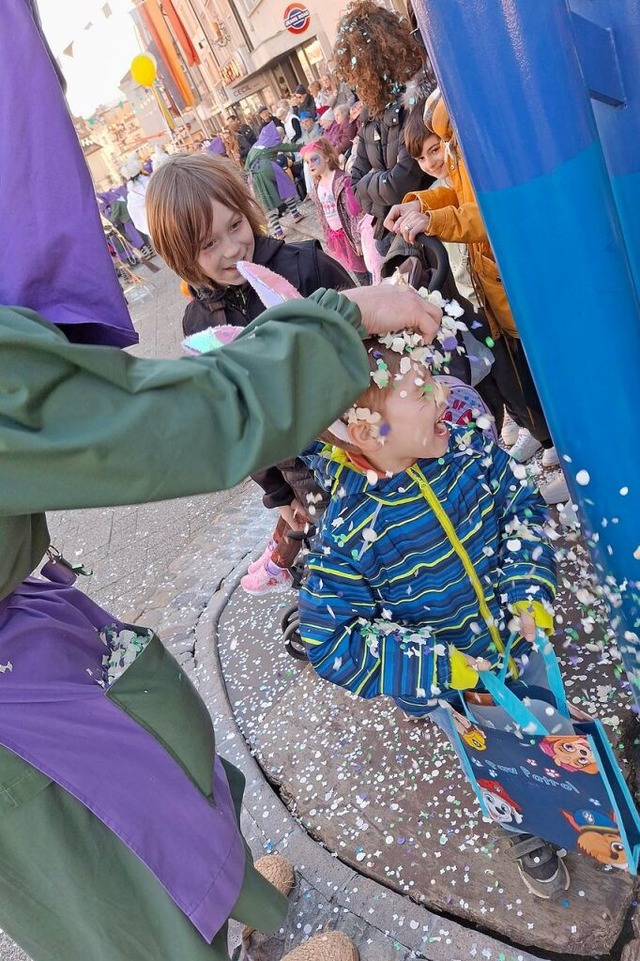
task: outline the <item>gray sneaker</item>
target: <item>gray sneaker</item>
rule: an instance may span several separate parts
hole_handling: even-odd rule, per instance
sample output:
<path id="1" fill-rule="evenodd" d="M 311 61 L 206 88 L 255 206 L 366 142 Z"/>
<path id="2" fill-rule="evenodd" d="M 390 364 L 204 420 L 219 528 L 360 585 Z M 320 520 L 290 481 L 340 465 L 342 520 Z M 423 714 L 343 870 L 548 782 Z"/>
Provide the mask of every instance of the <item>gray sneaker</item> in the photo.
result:
<path id="1" fill-rule="evenodd" d="M 522 878 L 529 891 L 535 896 L 544 899 L 549 899 L 567 890 L 570 884 L 570 877 L 563 860 L 566 851 L 551 844 L 538 837 L 527 834 L 518 834 L 509 832 L 509 857 L 516 861 Z"/>

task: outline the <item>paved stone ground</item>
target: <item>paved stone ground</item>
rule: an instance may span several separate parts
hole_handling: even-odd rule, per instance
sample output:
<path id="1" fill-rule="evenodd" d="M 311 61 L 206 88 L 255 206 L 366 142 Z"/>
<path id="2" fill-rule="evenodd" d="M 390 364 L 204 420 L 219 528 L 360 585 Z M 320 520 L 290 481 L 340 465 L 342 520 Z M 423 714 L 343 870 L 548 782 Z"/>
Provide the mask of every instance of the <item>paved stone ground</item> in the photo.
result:
<path id="1" fill-rule="evenodd" d="M 310 707 L 306 685 L 315 683 L 310 671 L 283 655 L 275 624 L 279 602 L 254 600 L 248 609 L 235 589 L 249 558 L 259 552 L 272 524 L 249 482 L 230 492 L 144 506 L 61 513 L 50 518 L 55 544 L 70 557 L 82 559 L 95 573 L 80 585 L 100 603 L 127 618 L 153 626 L 196 679 L 215 720 L 219 751 L 240 765 L 248 779 L 242 825 L 256 855 L 279 849 L 297 865 L 298 879 L 285 929 L 275 938 L 263 940 L 255 935 L 251 950 L 253 961 L 272 961 L 315 931 L 338 927 L 355 937 L 364 961 L 419 958 L 448 961 L 479 957 L 501 961 L 533 961 L 534 954 L 429 911 L 396 891 L 404 891 L 404 877 L 398 878 L 396 859 L 389 859 L 388 873 L 381 873 L 385 888 L 360 872 L 372 873 L 374 847 L 367 844 L 356 852 L 353 837 L 345 830 L 336 851 L 344 863 L 308 837 L 280 801 L 253 760 L 231 712 L 218 658 L 217 625 L 220 620 L 220 648 L 230 674 L 229 658 L 236 659 L 230 691 L 237 703 L 240 722 L 254 752 L 255 727 L 249 727 L 247 707 L 256 693 L 264 703 L 256 714 L 263 723 L 273 709 L 295 711 L 295 739 L 275 745 L 273 763 L 265 765 L 282 779 L 285 760 L 299 751 L 301 759 L 293 809 L 313 832 L 317 832 L 319 804 L 311 809 L 308 766 L 326 738 L 312 712 L 321 710 L 337 720 L 345 734 L 345 762 L 356 734 L 374 738 L 385 751 L 402 749 L 410 761 L 423 734 L 403 723 L 387 705 L 361 706 L 327 686 L 318 695 L 318 706 Z M 177 356 L 180 352 L 180 319 L 184 305 L 175 276 L 165 269 L 149 277 L 150 295 L 131 307 L 142 342 L 133 352 L 146 356 Z M 410 777 L 393 782 L 395 808 L 384 811 L 396 842 L 386 850 L 401 851 L 399 827 L 410 846 L 412 835 L 404 828 L 411 813 L 400 808 L 415 789 Z M 4 935 L 0 941 L 0 961 L 29 961 Z M 602 913 L 609 877 L 603 875 L 601 891 L 591 901 L 596 929 L 598 912 Z M 319 233 L 311 215 L 301 226 L 305 232 L 288 230 L 290 240 Z M 495 876 L 487 875 L 487 914 L 495 913 Z M 469 797 L 455 792 L 466 819 L 474 818 Z M 249 663 L 254 666 L 251 696 L 241 697 Z M 444 778 L 450 761 L 434 755 L 434 769 Z M 388 724 L 388 743 L 382 745 L 377 723 Z M 319 762 L 313 774 L 319 786 L 324 776 Z M 337 793 L 322 803 L 341 802 Z M 256 631 L 257 615 L 263 616 L 261 631 Z M 500 928 L 481 919 L 483 928 Z M 629 897 L 626 888 L 620 894 L 621 903 Z M 478 824 L 476 848 L 483 828 Z M 494 862 L 487 856 L 488 871 Z"/>
<path id="2" fill-rule="evenodd" d="M 295 595 L 251 599 L 242 592 L 235 592 L 219 623 L 219 649 L 226 685 L 240 728 L 260 764 L 300 823 L 345 863 L 438 912 L 532 949 L 570 955 L 613 957 L 634 893 L 631 877 L 574 854 L 567 858 L 573 883 L 564 898 L 542 903 L 527 892 L 513 864 L 505 858 L 500 829 L 482 820 L 473 795 L 443 734 L 428 722 L 412 722 L 385 697 L 365 702 L 318 678 L 309 666 L 291 659 L 284 650 L 280 626 L 281 615 Z M 610 663 L 602 656 L 582 667 L 584 688 L 572 700 L 582 705 L 595 695 L 594 687 L 615 686 Z"/>

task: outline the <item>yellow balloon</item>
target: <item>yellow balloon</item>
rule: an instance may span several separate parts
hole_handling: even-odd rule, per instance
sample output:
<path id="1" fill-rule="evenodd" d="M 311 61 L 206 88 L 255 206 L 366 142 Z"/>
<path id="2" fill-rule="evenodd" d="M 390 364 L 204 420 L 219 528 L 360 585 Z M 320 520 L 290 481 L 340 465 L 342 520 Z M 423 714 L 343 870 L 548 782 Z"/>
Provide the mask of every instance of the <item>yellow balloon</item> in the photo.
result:
<path id="1" fill-rule="evenodd" d="M 132 59 L 130 69 L 133 80 L 140 85 L 146 87 L 151 87 L 157 75 L 156 62 L 155 58 L 150 54 L 141 54 Z"/>

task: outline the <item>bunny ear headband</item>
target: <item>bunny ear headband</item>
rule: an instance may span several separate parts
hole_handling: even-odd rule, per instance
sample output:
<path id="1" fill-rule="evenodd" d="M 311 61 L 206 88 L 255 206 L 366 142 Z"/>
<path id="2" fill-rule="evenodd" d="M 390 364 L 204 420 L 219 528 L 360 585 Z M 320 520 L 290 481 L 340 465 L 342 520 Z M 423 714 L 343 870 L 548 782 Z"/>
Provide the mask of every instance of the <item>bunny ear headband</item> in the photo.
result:
<path id="1" fill-rule="evenodd" d="M 238 271 L 258 295 L 266 308 L 276 306 L 290 300 L 303 299 L 300 293 L 282 276 L 259 264 L 239 261 L 236 265 Z M 244 328 L 231 325 L 224 325 L 216 327 L 211 327 L 185 338 L 182 343 L 184 349 L 191 354 L 207 353 L 229 343 L 239 335 Z M 341 442 L 348 442 L 347 426 L 340 420 L 336 420 L 328 429 L 329 433 Z"/>

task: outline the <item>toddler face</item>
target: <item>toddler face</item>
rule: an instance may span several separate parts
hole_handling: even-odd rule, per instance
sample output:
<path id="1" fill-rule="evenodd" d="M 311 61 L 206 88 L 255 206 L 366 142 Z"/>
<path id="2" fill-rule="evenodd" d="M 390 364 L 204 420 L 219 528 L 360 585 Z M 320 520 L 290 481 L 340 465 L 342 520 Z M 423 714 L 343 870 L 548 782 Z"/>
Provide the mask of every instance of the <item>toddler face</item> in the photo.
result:
<path id="1" fill-rule="evenodd" d="M 435 134 L 431 134 L 424 140 L 420 156 L 416 158 L 421 170 L 437 179 L 445 179 L 448 173 L 444 153 L 442 142 Z"/>
<path id="2" fill-rule="evenodd" d="M 405 462 L 405 469 L 419 459 L 437 458 L 443 456 L 447 449 L 450 434 L 447 425 L 443 418 L 446 411 L 449 392 L 448 388 L 435 381 L 430 373 L 422 372 L 419 376 L 411 370 L 387 392 L 382 413 L 382 426 L 380 432 L 384 439 L 385 457 L 393 457 L 399 464 Z"/>

